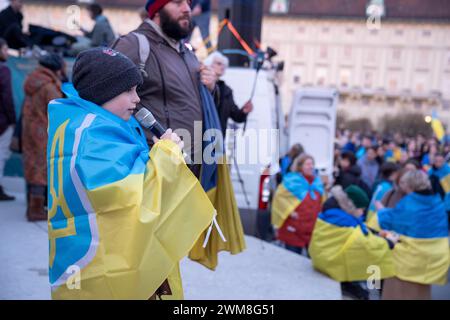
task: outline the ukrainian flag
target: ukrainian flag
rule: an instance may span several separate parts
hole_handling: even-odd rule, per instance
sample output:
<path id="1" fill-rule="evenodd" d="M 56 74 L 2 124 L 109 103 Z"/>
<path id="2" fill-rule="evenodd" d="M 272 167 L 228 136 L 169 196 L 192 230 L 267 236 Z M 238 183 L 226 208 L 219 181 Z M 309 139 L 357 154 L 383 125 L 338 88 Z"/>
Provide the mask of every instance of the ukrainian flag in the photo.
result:
<path id="1" fill-rule="evenodd" d="M 245 247 L 244 233 L 231 182 L 228 166 L 226 162 L 220 122 L 218 116 L 215 104 L 211 95 L 205 86 L 201 85 L 200 92 L 202 98 L 204 139 L 203 144 L 203 160 L 200 179 L 203 187 L 216 210 L 217 216 L 214 221 L 215 227 L 212 225 L 207 229 L 199 239 L 189 254 L 190 259 L 197 262 L 214 271 L 218 264 L 218 252 L 223 251 L 227 251 L 233 254 L 237 254 L 243 251 Z M 209 159 L 205 159 L 206 154 Z"/>
<path id="2" fill-rule="evenodd" d="M 316 176 L 312 184 L 309 184 L 307 180 L 300 174 L 296 172 L 290 172 L 285 175 L 282 182 L 277 189 L 272 203 L 271 218 L 272 224 L 277 228 L 281 228 L 288 217 L 302 202 L 309 193 L 313 200 L 317 198 L 315 192 L 318 192 L 323 198 L 324 194 L 324 188 L 320 178 Z"/>
<path id="3" fill-rule="evenodd" d="M 395 208 L 389 208 L 383 209 L 378 212 L 378 223 L 382 229 L 397 232 L 400 236 L 400 242 L 396 244 L 393 250 L 393 254 L 396 276 L 402 280 L 423 284 L 432 284 L 445 285 L 447 281 L 447 276 L 450 260 L 447 215 L 445 211 L 444 205 L 439 195 L 423 195 L 416 193 L 411 193 L 402 199 Z"/>
<path id="4" fill-rule="evenodd" d="M 450 167 L 446 162 L 441 168 L 437 170 L 432 167 L 430 168 L 428 172 L 430 176 L 433 175 L 437 176 L 439 178 L 440 184 L 446 195 L 445 196 L 444 202 L 446 211 L 450 211 Z"/>
<path id="5" fill-rule="evenodd" d="M 214 209 L 203 189 L 186 165 L 178 147 L 172 141 L 160 141 L 149 151 L 142 129 L 133 117 L 127 122 L 98 106 L 80 98 L 71 84 L 65 84 L 62 89 L 68 98 L 51 101 L 48 110 L 49 118 L 47 159 L 48 163 L 49 207 L 48 223 L 49 245 L 49 275 L 53 299 L 149 299 L 167 278 L 173 295 L 167 298 L 183 299 L 183 293 L 178 263 L 190 250 L 203 231 L 212 222 Z"/>
<path id="6" fill-rule="evenodd" d="M 309 250 L 313 265 L 315 269 L 327 275 L 333 279 L 340 282 L 361 281 L 367 280 L 371 274 L 371 266 L 379 267 L 381 279 L 392 277 L 394 273 L 392 254 L 387 241 L 386 240 L 371 233 L 360 219 L 353 216 L 340 209 L 330 209 L 320 214 L 314 229 Z"/>
<path id="7" fill-rule="evenodd" d="M 435 135 L 438 139 L 440 141 L 442 141 L 445 135 L 445 131 L 442 123 L 440 119 L 438 118 L 437 113 L 438 112 L 434 111 L 432 113 L 432 118 L 431 125 Z"/>
<path id="8" fill-rule="evenodd" d="M 377 224 L 375 222 L 374 218 L 376 215 L 376 208 L 375 203 L 382 200 L 385 194 L 393 188 L 393 186 L 392 182 L 385 180 L 379 184 L 375 190 L 374 194 L 370 203 L 368 211 L 366 220 L 367 222 L 367 226 L 368 226 L 373 229 L 379 231 Z"/>

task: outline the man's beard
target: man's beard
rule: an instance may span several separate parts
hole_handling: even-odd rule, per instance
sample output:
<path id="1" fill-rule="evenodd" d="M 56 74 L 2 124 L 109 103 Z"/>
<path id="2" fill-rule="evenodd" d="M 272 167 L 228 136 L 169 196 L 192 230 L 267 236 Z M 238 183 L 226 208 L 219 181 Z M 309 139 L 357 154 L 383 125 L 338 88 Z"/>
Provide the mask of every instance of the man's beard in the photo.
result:
<path id="1" fill-rule="evenodd" d="M 164 33 L 169 37 L 173 39 L 178 41 L 185 38 L 189 36 L 193 28 L 192 19 L 188 16 L 185 17 L 189 20 L 189 26 L 185 29 L 180 26 L 179 21 L 174 20 L 162 9 L 160 12 L 160 16 L 161 28 Z"/>

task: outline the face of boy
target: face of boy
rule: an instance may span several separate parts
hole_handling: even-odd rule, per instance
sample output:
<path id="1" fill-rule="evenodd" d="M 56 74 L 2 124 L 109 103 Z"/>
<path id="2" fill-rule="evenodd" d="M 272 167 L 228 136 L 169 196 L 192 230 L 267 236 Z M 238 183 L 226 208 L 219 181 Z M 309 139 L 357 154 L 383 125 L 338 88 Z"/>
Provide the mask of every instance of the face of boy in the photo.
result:
<path id="1" fill-rule="evenodd" d="M 124 120 L 128 121 L 136 109 L 136 105 L 140 102 L 140 99 L 136 91 L 136 86 L 125 92 L 124 92 L 118 96 L 111 100 L 105 103 L 102 107 L 107 110 Z"/>

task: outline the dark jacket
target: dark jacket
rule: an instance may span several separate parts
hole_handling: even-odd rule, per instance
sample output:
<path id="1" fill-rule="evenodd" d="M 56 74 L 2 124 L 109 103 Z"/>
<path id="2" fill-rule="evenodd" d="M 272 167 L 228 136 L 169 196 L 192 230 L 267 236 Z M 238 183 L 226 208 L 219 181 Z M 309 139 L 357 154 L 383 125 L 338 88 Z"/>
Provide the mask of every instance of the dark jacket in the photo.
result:
<path id="1" fill-rule="evenodd" d="M 148 77 L 144 79 L 144 83 L 137 89 L 141 102 L 138 108 L 147 107 L 160 123 L 167 128 L 187 130 L 191 136 L 190 142 L 185 139 L 185 151 L 190 154 L 192 159 L 201 159 L 202 149 L 202 125 L 194 136 L 194 128 L 195 122 L 201 122 L 203 118 L 201 97 L 199 92 L 200 80 L 199 71 L 200 65 L 194 53 L 181 44 L 180 53 L 175 49 L 157 32 L 155 28 L 146 21 L 141 24 L 135 32 L 145 35 L 150 43 L 150 55 L 145 67 Z M 115 49 L 129 57 L 135 63 L 139 66 L 139 44 L 136 36 L 131 33 L 120 38 L 114 46 Z M 200 166 L 190 166 L 193 173 L 199 176 Z M 151 137 L 148 133 L 147 139 L 151 145 Z"/>
<path id="2" fill-rule="evenodd" d="M 0 135 L 3 134 L 10 125 L 14 125 L 16 123 L 16 119 L 13 100 L 12 89 L 11 76 L 11 72 L 6 63 L 0 62 Z"/>
<path id="3" fill-rule="evenodd" d="M 11 5 L 4 10 L 0 12 L 0 37 L 4 38 L 8 43 L 9 47 L 13 49 L 17 49 L 22 48 L 27 46 L 27 40 L 22 31 L 22 24 L 23 16 L 21 12 L 17 12 L 13 10 Z"/>
<path id="4" fill-rule="evenodd" d="M 371 190 L 366 183 L 363 182 L 361 178 L 361 169 L 356 165 L 351 166 L 347 171 L 340 170 L 338 175 L 335 180 L 335 185 L 340 185 L 344 189 L 351 185 L 355 185 L 359 187 L 364 190 L 367 194 L 369 198 L 370 198 L 372 194 Z"/>
<path id="5" fill-rule="evenodd" d="M 219 90 L 219 104 L 217 107 L 221 126 L 223 135 L 224 138 L 227 127 L 227 123 L 229 118 L 238 123 L 244 122 L 247 118 L 247 114 L 245 113 L 235 104 L 232 90 L 224 81 L 221 80 L 217 82 Z"/>

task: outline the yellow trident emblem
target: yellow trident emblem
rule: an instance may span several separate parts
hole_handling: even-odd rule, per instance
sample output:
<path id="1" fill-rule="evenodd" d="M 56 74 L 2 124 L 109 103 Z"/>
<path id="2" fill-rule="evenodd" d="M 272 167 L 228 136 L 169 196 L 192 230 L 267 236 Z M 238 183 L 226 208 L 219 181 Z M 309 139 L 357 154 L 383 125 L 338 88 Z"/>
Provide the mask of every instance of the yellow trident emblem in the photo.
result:
<path id="1" fill-rule="evenodd" d="M 64 195 L 63 184 L 63 172 L 64 148 L 65 130 L 70 120 L 66 120 L 57 130 L 52 143 L 50 159 L 50 175 L 49 188 L 52 199 L 52 205 L 49 211 L 48 224 L 48 229 L 50 244 L 50 255 L 49 264 L 51 268 L 54 262 L 56 251 L 56 239 L 76 235 L 76 229 L 73 215 L 69 209 Z M 63 228 L 54 229 L 51 220 L 56 214 L 59 206 L 66 219 L 67 227 Z M 54 173 L 56 145 L 58 144 L 58 153 L 59 159 L 57 164 L 58 174 L 58 194 L 55 189 L 55 180 Z"/>

